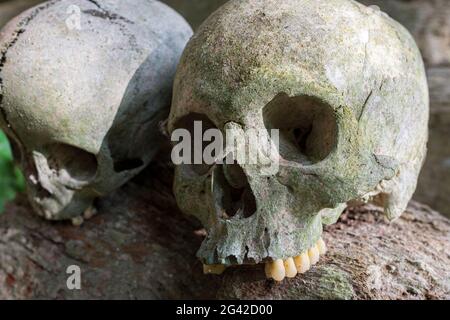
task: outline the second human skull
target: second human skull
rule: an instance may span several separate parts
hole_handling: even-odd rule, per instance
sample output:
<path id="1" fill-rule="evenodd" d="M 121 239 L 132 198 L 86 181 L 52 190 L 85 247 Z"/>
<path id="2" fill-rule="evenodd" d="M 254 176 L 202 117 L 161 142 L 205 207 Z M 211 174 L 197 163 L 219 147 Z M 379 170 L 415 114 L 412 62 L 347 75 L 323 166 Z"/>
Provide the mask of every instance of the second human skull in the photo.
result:
<path id="1" fill-rule="evenodd" d="M 104 196 L 141 171 L 153 157 L 162 140 L 157 124 L 167 116 L 171 98 L 173 77 L 182 51 L 192 32 L 185 20 L 166 5 L 153 0 L 119 1 L 101 1 L 63 0 L 46 2 L 23 13 L 9 23 L 0 33 L 0 126 L 11 138 L 17 158 L 21 158 L 31 203 L 38 214 L 53 220 L 70 219 L 82 215 L 96 197 Z"/>

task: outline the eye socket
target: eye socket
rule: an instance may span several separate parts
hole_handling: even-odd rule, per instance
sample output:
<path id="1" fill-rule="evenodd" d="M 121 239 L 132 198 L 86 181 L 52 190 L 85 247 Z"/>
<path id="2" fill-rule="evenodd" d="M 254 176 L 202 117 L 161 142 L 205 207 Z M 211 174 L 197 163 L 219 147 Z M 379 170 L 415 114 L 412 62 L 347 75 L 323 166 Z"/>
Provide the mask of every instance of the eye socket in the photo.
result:
<path id="1" fill-rule="evenodd" d="M 70 177 L 79 181 L 90 182 L 95 178 L 97 171 L 98 165 L 96 157 L 92 154 L 81 149 L 65 144 L 54 144 L 46 147 L 48 164 L 51 168 L 57 171 L 66 170 Z"/>
<path id="2" fill-rule="evenodd" d="M 199 175 L 203 175 L 207 174 L 211 167 L 211 165 L 205 163 L 203 154 L 207 146 L 212 143 L 203 139 L 205 132 L 211 129 L 218 129 L 215 125 L 206 115 L 197 113 L 191 113 L 178 120 L 175 126 L 176 129 L 184 129 L 189 132 L 190 146 L 190 155 L 183 154 L 187 149 L 182 149 L 179 156 L 189 159 L 191 164 L 189 166 L 192 170 L 194 172 Z M 201 155 L 201 159 L 197 159 L 200 161 L 195 162 L 195 155 Z M 198 129 L 200 128 L 199 132 L 196 132 L 196 124 Z M 187 143 L 184 140 L 178 143 Z M 199 125 L 199 124 L 201 124 L 201 129 Z"/>
<path id="3" fill-rule="evenodd" d="M 280 93 L 269 103 L 264 107 L 263 114 L 265 126 L 269 130 L 276 129 L 280 129 L 280 154 L 284 159 L 301 163 L 307 165 L 317 163 L 325 159 L 334 149 L 337 143 L 337 138 L 338 128 L 334 110 L 326 103 L 314 97 L 304 95 L 302 96 L 290 97 L 284 93 Z"/>

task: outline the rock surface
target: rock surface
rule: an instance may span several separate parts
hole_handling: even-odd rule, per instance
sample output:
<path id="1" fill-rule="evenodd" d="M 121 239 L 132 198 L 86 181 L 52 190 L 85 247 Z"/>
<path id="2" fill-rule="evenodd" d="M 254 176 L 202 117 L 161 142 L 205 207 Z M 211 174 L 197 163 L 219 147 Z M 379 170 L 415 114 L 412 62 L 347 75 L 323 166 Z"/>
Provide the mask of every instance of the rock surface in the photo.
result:
<path id="1" fill-rule="evenodd" d="M 215 298 L 254 299 L 450 299 L 450 221 L 425 206 L 413 202 L 400 220 L 392 224 L 385 223 L 380 208 L 366 206 L 348 210 L 337 224 L 327 229 L 324 236 L 329 248 L 327 256 L 311 272 L 279 284 L 266 280 L 262 265 L 228 269 L 223 276 L 203 276 L 200 262 L 194 256 L 202 240 L 202 233 L 196 223 L 189 220 L 178 211 L 171 192 L 172 170 L 167 164 L 154 164 L 132 182 L 98 203 L 99 214 L 79 228 L 65 223 L 47 223 L 36 217 L 22 198 L 8 206 L 6 214 L 0 216 L 0 299 L 27 299 L 31 298 L 62 299 L 211 299 Z M 69 291 L 66 286 L 66 268 L 71 265 L 77 265 L 81 268 L 82 286 L 81 291 Z"/>
<path id="2" fill-rule="evenodd" d="M 37 4 L 43 1 L 41 0 L 0 0 L 0 27 L 4 25 L 11 19 L 23 11 L 36 4 Z"/>
<path id="3" fill-rule="evenodd" d="M 442 65 L 450 65 L 450 6 L 448 0 L 356 0 L 367 5 L 376 5 L 393 18 L 403 24 L 414 36 L 422 52 L 425 61 L 429 66 Z"/>
<path id="4" fill-rule="evenodd" d="M 417 191 L 415 195 L 415 199 L 429 205 L 450 218 L 450 117 L 450 67 L 430 67 L 428 70 L 428 76 L 430 89 L 431 105 L 430 128 L 430 134 L 428 146 L 428 155 L 423 169 L 421 174 Z"/>
<path id="5" fill-rule="evenodd" d="M 208 16 L 222 5 L 229 0 L 188 0 L 190 1 L 182 0 L 161 0 L 176 10 L 183 15 L 192 26 L 195 31 L 200 25 Z"/>

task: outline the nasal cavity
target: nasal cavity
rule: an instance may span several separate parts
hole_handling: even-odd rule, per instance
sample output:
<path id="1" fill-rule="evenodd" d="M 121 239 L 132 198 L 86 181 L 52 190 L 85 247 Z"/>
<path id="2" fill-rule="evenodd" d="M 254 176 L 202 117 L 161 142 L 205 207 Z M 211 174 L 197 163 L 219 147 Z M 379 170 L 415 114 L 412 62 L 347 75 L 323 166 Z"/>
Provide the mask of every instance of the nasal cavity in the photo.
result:
<path id="1" fill-rule="evenodd" d="M 251 188 L 246 175 L 242 168 L 237 163 L 229 165 L 223 165 L 222 169 L 224 177 L 223 181 L 225 185 L 221 188 L 224 190 L 222 197 L 223 208 L 224 210 L 222 219 L 230 219 L 234 217 L 248 218 L 255 214 L 257 209 L 256 203 L 256 199 Z"/>
<path id="2" fill-rule="evenodd" d="M 298 162 L 304 165 L 313 164 L 317 163 L 326 159 L 335 148 L 337 144 L 338 127 L 336 117 L 333 108 L 323 101 L 315 97 L 304 95 L 291 97 L 284 93 L 280 93 L 270 102 L 265 106 L 263 111 L 264 121 L 267 130 L 278 129 L 280 138 L 279 145 L 280 155 L 285 159 L 291 161 Z"/>

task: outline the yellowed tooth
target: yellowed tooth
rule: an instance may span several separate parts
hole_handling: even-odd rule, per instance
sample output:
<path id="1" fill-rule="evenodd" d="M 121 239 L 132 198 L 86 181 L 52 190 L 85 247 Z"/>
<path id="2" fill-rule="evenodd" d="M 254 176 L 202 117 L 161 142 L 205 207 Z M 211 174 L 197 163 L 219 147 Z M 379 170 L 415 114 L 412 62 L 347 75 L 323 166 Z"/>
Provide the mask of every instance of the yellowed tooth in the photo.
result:
<path id="1" fill-rule="evenodd" d="M 314 246 L 308 250 L 308 254 L 310 261 L 311 265 L 315 265 L 319 260 L 320 259 L 320 255 L 319 250 L 316 245 Z"/>
<path id="2" fill-rule="evenodd" d="M 85 220 L 89 220 L 93 218 L 97 213 L 96 207 L 95 209 L 93 206 L 92 206 L 85 210 L 85 211 L 83 215 L 83 216 Z"/>
<path id="3" fill-rule="evenodd" d="M 84 218 L 80 216 L 78 217 L 72 218 L 71 223 L 72 221 L 72 225 L 76 227 L 80 227 L 82 226 L 84 222 Z"/>
<path id="4" fill-rule="evenodd" d="M 310 259 L 307 253 L 305 252 L 299 256 L 295 257 L 294 260 L 298 273 L 302 273 L 301 274 L 305 273 L 309 270 L 311 266 Z"/>
<path id="5" fill-rule="evenodd" d="M 267 264 L 266 274 L 269 274 L 271 279 L 272 278 L 276 281 L 281 282 L 286 276 L 286 272 L 283 260 L 281 259 L 277 259 L 277 260 L 269 262 Z"/>
<path id="6" fill-rule="evenodd" d="M 265 272 L 266 276 L 268 279 L 272 279 L 273 277 L 272 278 L 271 267 L 271 262 L 269 262 L 265 264 Z"/>
<path id="7" fill-rule="evenodd" d="M 203 268 L 204 274 L 211 274 L 220 275 L 226 270 L 226 266 L 224 265 L 204 265 Z"/>
<path id="8" fill-rule="evenodd" d="M 287 279 L 288 278 L 294 278 L 297 274 L 297 269 L 294 262 L 294 259 L 291 257 L 284 261 L 284 265 Z"/>
<path id="9" fill-rule="evenodd" d="M 320 238 L 317 244 L 317 247 L 319 251 L 320 255 L 325 255 L 327 251 L 327 248 L 325 243 L 323 239 L 321 238 Z"/>

